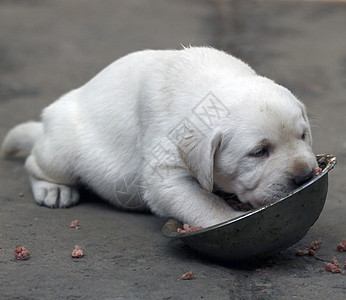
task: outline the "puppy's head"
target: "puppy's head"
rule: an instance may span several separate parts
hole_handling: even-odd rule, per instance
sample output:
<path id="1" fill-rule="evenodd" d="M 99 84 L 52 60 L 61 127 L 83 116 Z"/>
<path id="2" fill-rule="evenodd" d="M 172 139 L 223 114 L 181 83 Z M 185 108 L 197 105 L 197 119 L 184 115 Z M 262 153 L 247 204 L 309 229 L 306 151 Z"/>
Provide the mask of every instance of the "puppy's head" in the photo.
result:
<path id="1" fill-rule="evenodd" d="M 215 184 L 224 192 L 236 194 L 241 202 L 249 203 L 256 208 L 267 204 L 281 197 L 309 180 L 313 177 L 313 169 L 317 167 L 317 163 L 311 148 L 312 141 L 310 128 L 303 104 L 299 101 L 286 89 L 265 78 L 255 77 L 256 78 L 239 80 L 237 85 L 220 89 L 218 98 L 230 109 L 230 115 L 222 120 L 219 125 L 204 142 L 200 144 L 199 160 L 194 160 L 195 166 L 195 175 L 204 189 L 211 191 Z M 200 157 L 203 152 L 204 158 Z"/>

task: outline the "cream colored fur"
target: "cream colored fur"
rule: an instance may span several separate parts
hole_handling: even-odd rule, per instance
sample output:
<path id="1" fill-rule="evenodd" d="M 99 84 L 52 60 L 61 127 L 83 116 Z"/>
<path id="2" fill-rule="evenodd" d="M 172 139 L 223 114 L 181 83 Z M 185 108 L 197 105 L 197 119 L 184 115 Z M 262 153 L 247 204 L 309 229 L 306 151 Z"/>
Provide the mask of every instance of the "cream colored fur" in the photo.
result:
<path id="1" fill-rule="evenodd" d="M 3 156 L 29 155 L 25 165 L 31 182 L 34 198 L 38 204 L 53 207 L 66 207 L 76 204 L 79 199 L 77 184 L 84 183 L 106 200 L 121 208 L 141 210 L 148 208 L 159 216 L 176 218 L 193 226 L 209 226 L 241 215 L 212 192 L 216 189 L 237 194 L 240 200 L 258 207 L 271 202 L 298 186 L 298 178 L 306 178 L 317 165 L 311 149 L 311 134 L 304 107 L 287 89 L 266 78 L 259 76 L 246 64 L 226 53 L 207 47 L 193 48 L 180 50 L 156 51 L 149 50 L 129 54 L 113 63 L 80 88 L 71 91 L 43 110 L 41 123 L 25 123 L 13 129 L 5 139 L 2 150 Z"/>

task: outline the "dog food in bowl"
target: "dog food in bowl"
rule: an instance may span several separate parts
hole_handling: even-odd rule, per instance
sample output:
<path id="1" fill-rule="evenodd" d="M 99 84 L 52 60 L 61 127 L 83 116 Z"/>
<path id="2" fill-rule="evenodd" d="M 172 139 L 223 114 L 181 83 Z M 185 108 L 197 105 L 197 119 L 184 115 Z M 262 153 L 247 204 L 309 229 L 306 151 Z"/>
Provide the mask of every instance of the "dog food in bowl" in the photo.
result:
<path id="1" fill-rule="evenodd" d="M 185 233 L 194 231 L 199 230 L 204 228 L 202 227 L 191 227 L 190 225 L 186 224 L 185 225 L 184 223 L 183 228 L 177 228 L 177 232 L 180 233 Z"/>

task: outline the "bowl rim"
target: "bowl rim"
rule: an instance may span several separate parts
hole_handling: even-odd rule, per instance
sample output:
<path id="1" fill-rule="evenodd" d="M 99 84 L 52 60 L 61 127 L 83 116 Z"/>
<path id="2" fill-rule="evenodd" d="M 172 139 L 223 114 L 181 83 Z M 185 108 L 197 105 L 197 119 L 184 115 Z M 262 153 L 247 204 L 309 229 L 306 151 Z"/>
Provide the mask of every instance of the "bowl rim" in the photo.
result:
<path id="1" fill-rule="evenodd" d="M 324 157 L 326 160 L 326 165 L 321 173 L 299 187 L 293 190 L 281 198 L 271 203 L 264 206 L 251 211 L 235 218 L 207 227 L 198 230 L 185 233 L 180 233 L 172 231 L 168 232 L 166 230 L 162 230 L 163 236 L 171 238 L 182 238 L 189 237 L 200 234 L 220 228 L 236 222 L 249 217 L 277 204 L 298 193 L 322 178 L 322 177 L 327 175 L 329 171 L 333 169 L 337 162 L 335 156 L 331 154 L 318 154 L 314 156 L 319 160 Z M 167 223 L 163 226 L 165 227 Z"/>

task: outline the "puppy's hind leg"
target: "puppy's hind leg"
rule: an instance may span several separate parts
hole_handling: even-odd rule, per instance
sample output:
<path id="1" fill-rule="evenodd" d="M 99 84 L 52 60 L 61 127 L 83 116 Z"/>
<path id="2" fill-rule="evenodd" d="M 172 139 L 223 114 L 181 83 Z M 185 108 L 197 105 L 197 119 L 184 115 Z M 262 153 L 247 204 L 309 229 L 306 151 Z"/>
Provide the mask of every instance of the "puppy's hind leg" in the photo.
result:
<path id="1" fill-rule="evenodd" d="M 55 208 L 57 207 L 62 208 L 66 208 L 73 205 L 77 204 L 79 200 L 79 193 L 77 189 L 73 186 L 74 182 L 70 182 L 61 176 L 57 176 L 57 174 L 50 176 L 45 173 L 39 165 L 34 154 L 31 154 L 27 159 L 25 165 L 26 169 L 28 173 L 32 189 L 34 199 L 38 205 L 44 205 L 48 207 Z"/>

